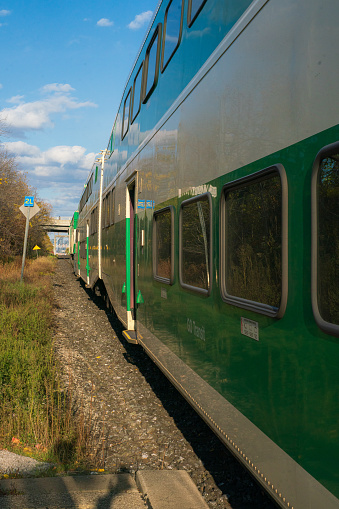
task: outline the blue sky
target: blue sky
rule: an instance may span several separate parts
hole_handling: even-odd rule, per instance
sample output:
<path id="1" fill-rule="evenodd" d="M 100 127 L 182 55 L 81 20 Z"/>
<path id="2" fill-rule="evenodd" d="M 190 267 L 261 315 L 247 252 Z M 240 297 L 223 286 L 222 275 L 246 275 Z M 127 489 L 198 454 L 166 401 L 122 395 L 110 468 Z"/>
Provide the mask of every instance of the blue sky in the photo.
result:
<path id="1" fill-rule="evenodd" d="M 40 197 L 52 204 L 54 216 L 71 216 L 76 209 L 86 179 L 96 154 L 106 147 L 125 83 L 159 0 L 98 0 L 89 2 L 76 0 L 0 0 L 0 118 L 7 123 L 7 136 L 1 140 L 9 154 L 15 156 L 20 168 L 28 174 L 29 183 L 36 188 Z"/>

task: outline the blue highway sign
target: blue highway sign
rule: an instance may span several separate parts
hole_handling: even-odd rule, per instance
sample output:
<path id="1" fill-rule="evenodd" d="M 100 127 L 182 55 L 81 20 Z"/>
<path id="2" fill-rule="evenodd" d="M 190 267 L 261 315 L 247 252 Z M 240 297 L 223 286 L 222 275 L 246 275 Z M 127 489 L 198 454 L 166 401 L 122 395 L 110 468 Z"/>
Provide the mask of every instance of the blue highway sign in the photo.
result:
<path id="1" fill-rule="evenodd" d="M 25 196 L 24 201 L 24 206 L 27 207 L 34 207 L 34 196 Z"/>

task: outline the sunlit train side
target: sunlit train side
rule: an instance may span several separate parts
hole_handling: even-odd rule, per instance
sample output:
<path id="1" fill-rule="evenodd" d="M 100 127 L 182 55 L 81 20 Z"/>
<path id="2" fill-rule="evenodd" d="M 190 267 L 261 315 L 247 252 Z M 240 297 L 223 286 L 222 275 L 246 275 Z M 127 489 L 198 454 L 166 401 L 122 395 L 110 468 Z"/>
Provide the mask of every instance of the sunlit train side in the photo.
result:
<path id="1" fill-rule="evenodd" d="M 337 98 L 339 31 L 339 3 L 335 1 L 255 0 L 163 0 L 159 4 L 127 81 L 106 150 L 100 153 L 88 177 L 73 224 L 74 270 L 91 288 L 102 283 L 130 341 L 139 343 L 213 430 L 282 508 L 339 508 L 339 422 L 338 418 L 339 374 L 339 237 L 339 103 Z"/>

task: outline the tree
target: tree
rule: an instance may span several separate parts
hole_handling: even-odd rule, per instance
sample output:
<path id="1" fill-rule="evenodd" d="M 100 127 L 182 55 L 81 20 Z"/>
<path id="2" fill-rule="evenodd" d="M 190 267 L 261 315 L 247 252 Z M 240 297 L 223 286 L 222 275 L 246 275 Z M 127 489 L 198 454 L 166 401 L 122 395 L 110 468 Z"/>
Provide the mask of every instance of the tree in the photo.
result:
<path id="1" fill-rule="evenodd" d="M 0 148 L 0 261 L 4 262 L 13 257 L 22 254 L 25 225 L 26 219 L 18 208 L 23 204 L 25 195 L 34 195 L 36 202 L 40 208 L 40 212 L 30 220 L 30 225 L 28 243 L 28 257 L 33 255 L 32 249 L 37 243 L 41 248 L 43 254 L 47 254 L 51 245 L 47 234 L 43 229 L 41 225 L 44 221 L 49 219 L 51 214 L 51 205 L 39 199 L 36 190 L 28 184 L 26 175 L 20 171 L 14 158 L 9 156 L 6 152 Z M 0 136 L 5 130 L 4 125 L 0 120 Z"/>

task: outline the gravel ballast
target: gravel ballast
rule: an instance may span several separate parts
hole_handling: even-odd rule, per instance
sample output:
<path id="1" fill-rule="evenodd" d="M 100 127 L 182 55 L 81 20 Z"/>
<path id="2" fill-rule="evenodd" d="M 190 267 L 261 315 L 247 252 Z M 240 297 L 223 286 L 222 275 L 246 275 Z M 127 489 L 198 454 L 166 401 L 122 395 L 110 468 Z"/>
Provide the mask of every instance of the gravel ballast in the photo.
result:
<path id="1" fill-rule="evenodd" d="M 59 258 L 53 279 L 56 307 L 55 351 L 60 362 L 64 383 L 71 386 L 73 400 L 89 416 L 92 433 L 93 455 L 98 465 L 110 473 L 127 472 L 134 474 L 138 470 L 180 469 L 188 472 L 210 508 L 221 509 L 227 508 L 240 509 L 273 509 L 277 507 L 235 459 L 147 356 L 140 346 L 127 344 L 122 335 L 122 326 L 114 314 L 107 311 L 103 300 L 95 296 L 74 274 L 69 260 Z"/>

